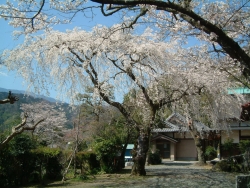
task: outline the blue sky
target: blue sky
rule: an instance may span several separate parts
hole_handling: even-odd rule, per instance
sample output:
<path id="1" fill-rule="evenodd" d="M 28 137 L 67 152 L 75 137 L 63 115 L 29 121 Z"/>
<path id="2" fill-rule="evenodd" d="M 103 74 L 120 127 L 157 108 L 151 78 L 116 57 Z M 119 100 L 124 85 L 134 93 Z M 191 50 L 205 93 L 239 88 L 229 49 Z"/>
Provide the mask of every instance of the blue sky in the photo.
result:
<path id="1" fill-rule="evenodd" d="M 101 14 L 100 10 L 96 10 L 95 13 L 95 17 L 91 18 L 87 18 L 82 15 L 78 15 L 72 22 L 71 24 L 63 25 L 56 26 L 55 29 L 60 31 L 64 31 L 68 29 L 72 29 L 75 27 L 80 27 L 83 29 L 87 30 L 91 30 L 92 27 L 98 24 L 109 26 L 113 25 L 115 23 L 119 23 L 120 18 L 118 14 L 117 15 L 113 15 L 109 17 L 105 17 Z M 26 91 L 27 87 L 26 83 L 24 81 L 21 77 L 17 75 L 15 71 L 13 71 L 9 72 L 5 67 L 0 67 L 0 86 L 1 88 L 22 90 Z M 22 37 L 18 40 L 14 40 L 13 36 L 12 38 L 12 33 L 14 29 L 10 26 L 9 26 L 7 21 L 0 19 L 0 49 L 0 53 L 4 51 L 6 49 L 11 49 L 23 42 L 23 37 Z M 50 97 L 56 97 L 56 92 L 52 90 L 50 92 Z"/>

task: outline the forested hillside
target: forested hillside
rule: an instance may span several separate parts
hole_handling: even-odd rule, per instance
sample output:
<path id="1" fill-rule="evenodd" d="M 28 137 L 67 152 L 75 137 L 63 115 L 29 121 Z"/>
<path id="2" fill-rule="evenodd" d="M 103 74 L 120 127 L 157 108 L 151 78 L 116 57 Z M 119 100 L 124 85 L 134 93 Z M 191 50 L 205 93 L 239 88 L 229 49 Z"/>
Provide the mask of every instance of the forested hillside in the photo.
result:
<path id="1" fill-rule="evenodd" d="M 31 96 L 26 96 L 23 94 L 18 94 L 14 93 L 12 94 L 16 96 L 20 99 L 18 101 L 13 104 L 8 104 L 0 105 L 0 132 L 2 132 L 7 129 L 11 128 L 11 127 L 20 123 L 21 119 L 21 112 L 20 105 L 23 104 L 29 104 L 36 103 L 44 101 L 51 103 L 51 102 L 44 100 L 46 99 L 39 98 L 35 98 Z M 67 119 L 70 120 L 72 116 L 69 109 L 70 109 L 69 105 L 65 103 L 63 104 L 61 104 L 61 106 L 64 110 L 66 114 Z M 0 99 L 4 99 L 8 97 L 8 93 L 6 92 L 0 92 Z M 71 124 L 69 123 L 67 123 L 67 128 L 71 128 Z"/>

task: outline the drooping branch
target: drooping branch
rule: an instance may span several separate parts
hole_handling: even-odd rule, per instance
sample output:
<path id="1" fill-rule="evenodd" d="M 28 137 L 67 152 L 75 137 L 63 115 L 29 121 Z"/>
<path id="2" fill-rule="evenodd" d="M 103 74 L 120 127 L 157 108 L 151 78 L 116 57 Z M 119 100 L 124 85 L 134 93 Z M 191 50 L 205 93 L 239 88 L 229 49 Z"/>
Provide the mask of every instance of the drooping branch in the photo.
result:
<path id="1" fill-rule="evenodd" d="M 190 89 L 190 87 L 188 87 L 184 90 L 181 89 L 175 90 L 174 89 L 171 95 L 171 97 L 167 98 L 162 98 L 164 99 L 159 100 L 159 102 L 154 105 L 159 109 L 165 105 L 175 102 L 179 101 L 180 100 L 184 97 L 187 96 L 195 95 L 199 95 L 201 94 L 201 90 L 205 87 L 203 86 L 199 87 L 196 87 L 197 90 L 190 93 L 188 92 Z M 179 92 L 180 94 L 180 95 L 174 98 L 172 95 L 173 95 L 174 92 Z"/>
<path id="2" fill-rule="evenodd" d="M 88 73 L 89 77 L 90 75 L 91 80 L 95 87 L 96 88 L 97 88 L 100 95 L 104 101 L 108 103 L 108 104 L 117 108 L 126 118 L 131 125 L 136 123 L 131 119 L 130 114 L 123 106 L 121 103 L 113 101 L 104 93 L 102 91 L 98 82 L 98 77 L 97 73 L 91 63 L 90 62 L 91 71 L 87 69 L 84 70 Z M 93 74 L 96 76 L 95 78 L 93 75 Z"/>
<path id="3" fill-rule="evenodd" d="M 87 66 L 85 67 L 84 68 L 87 74 L 89 75 L 90 79 L 94 85 L 95 88 L 98 89 L 99 94 L 105 102 L 106 102 L 110 105 L 116 107 L 124 116 L 127 120 L 128 120 L 129 124 L 134 125 L 135 123 L 135 121 L 130 117 L 130 113 L 125 109 L 121 103 L 111 100 L 106 94 L 102 92 L 99 81 L 98 80 L 98 74 L 93 66 L 91 62 L 90 61 L 87 68 Z M 84 63 L 84 60 L 78 55 L 72 49 L 68 48 L 71 53 L 82 63 Z M 94 53 L 93 56 L 95 55 Z M 89 57 L 88 59 L 90 60 Z"/>
<path id="4" fill-rule="evenodd" d="M 219 27 L 214 24 L 203 18 L 193 11 L 187 7 L 170 1 L 148 0 L 134 0 L 130 1 L 124 0 L 91 0 L 94 2 L 102 4 L 107 4 L 122 5 L 130 7 L 133 6 L 135 7 L 139 5 L 152 5 L 156 7 L 156 10 L 162 10 L 168 12 L 169 12 L 180 15 L 180 17 L 196 28 L 210 35 L 212 33 L 216 35 L 216 36 L 213 40 L 219 44 L 222 48 L 232 59 L 236 59 L 237 60 L 248 69 L 248 73 L 250 69 L 250 57 L 240 46 L 240 45 L 225 33 L 222 28 Z M 141 13 L 137 16 L 135 21 L 137 21 L 139 17 L 143 16 L 146 12 L 144 14 L 140 15 Z M 184 1 L 187 2 L 189 1 Z"/>
<path id="5" fill-rule="evenodd" d="M 111 61 L 114 65 L 116 67 L 122 71 L 130 77 L 130 79 L 132 79 L 138 86 L 142 91 L 144 95 L 147 102 L 150 106 L 153 111 L 156 111 L 155 106 L 151 98 L 150 98 L 148 93 L 145 87 L 136 80 L 136 76 L 133 74 L 132 69 L 128 68 L 126 70 L 121 68 L 121 67 L 118 66 L 115 60 L 111 60 L 110 58 Z M 133 61 L 132 58 L 131 61 Z"/>

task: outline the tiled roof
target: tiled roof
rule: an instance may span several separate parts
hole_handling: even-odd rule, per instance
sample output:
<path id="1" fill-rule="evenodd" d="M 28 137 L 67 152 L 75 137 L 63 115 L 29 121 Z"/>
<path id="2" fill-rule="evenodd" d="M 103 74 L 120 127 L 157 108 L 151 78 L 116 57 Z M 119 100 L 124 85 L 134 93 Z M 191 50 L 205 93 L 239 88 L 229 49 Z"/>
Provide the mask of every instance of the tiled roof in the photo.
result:
<path id="1" fill-rule="evenodd" d="M 157 135 L 151 139 L 151 141 L 159 139 L 167 140 L 171 142 L 176 143 L 179 141 L 175 139 L 166 135 L 162 135 L 160 134 L 158 135 Z"/>
<path id="2" fill-rule="evenodd" d="M 165 120 L 166 128 L 156 128 L 151 132 L 185 132 L 189 131 L 188 127 L 187 126 L 187 119 L 183 116 L 178 113 L 173 113 Z M 202 123 L 200 122 L 193 122 L 194 126 L 196 127 L 198 131 L 202 131 L 202 130 L 206 131 L 213 130 Z"/>

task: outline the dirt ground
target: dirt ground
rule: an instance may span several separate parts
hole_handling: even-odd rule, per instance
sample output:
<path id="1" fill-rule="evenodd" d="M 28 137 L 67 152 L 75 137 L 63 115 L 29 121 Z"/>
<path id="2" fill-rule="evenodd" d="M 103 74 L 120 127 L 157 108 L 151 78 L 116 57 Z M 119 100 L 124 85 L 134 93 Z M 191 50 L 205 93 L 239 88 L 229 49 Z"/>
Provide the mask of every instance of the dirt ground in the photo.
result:
<path id="1" fill-rule="evenodd" d="M 192 162 L 165 162 L 160 165 L 156 165 L 146 166 L 147 175 L 144 177 L 136 177 L 130 176 L 131 167 L 127 167 L 123 169 L 122 173 L 116 174 L 109 174 L 95 175 L 95 177 L 90 177 L 90 179 L 83 181 L 67 181 L 64 185 L 60 182 L 55 182 L 45 187 L 52 187 L 85 188 L 94 188 L 123 187 L 130 188 L 128 187 L 137 188 L 160 187 L 196 188 L 230 188 L 235 187 L 235 183 L 236 175 L 240 175 L 234 173 L 216 172 L 212 170 L 210 165 L 204 166 L 199 166 Z"/>

